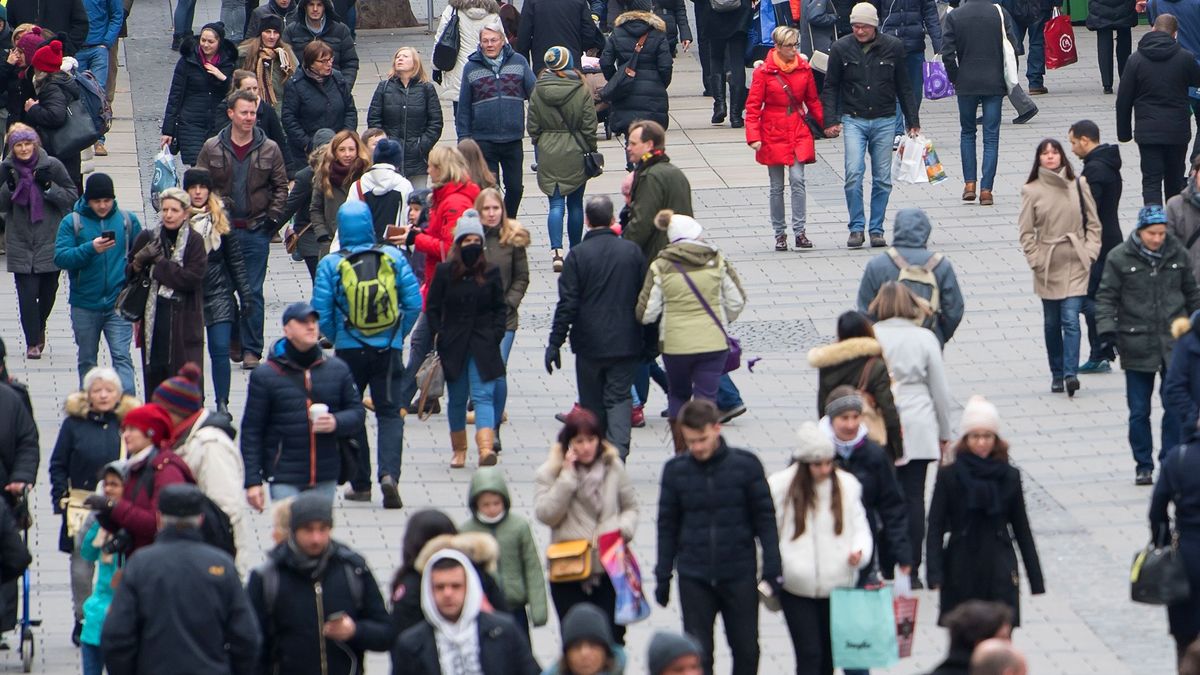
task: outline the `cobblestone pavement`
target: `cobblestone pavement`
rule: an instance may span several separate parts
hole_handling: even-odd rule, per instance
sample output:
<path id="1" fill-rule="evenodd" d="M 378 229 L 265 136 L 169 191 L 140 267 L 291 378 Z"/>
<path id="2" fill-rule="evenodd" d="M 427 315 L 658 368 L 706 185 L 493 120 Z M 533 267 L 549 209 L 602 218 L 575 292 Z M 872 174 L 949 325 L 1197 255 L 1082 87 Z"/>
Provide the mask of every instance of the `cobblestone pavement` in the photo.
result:
<path id="1" fill-rule="evenodd" d="M 1172 649 L 1163 611 L 1129 603 L 1127 573 L 1130 554 L 1145 541 L 1149 490 L 1132 486 L 1133 468 L 1126 442 L 1123 379 L 1119 374 L 1088 376 L 1075 400 L 1048 394 L 1039 307 L 1016 239 L 1019 196 L 1037 141 L 1048 135 L 1064 140 L 1069 123 L 1086 116 L 1099 121 L 1105 141 L 1114 141 L 1113 98 L 1102 96 L 1095 72 L 1094 37 L 1079 26 L 1080 63 L 1047 76 L 1051 95 L 1036 99 L 1043 112 L 1028 126 L 1004 125 L 994 208 L 960 204 L 956 105 L 950 100 L 923 103 L 923 126 L 937 146 L 951 180 L 936 186 L 897 186 L 890 207 L 925 207 L 935 224 L 932 245 L 953 259 L 968 301 L 967 318 L 945 354 L 956 401 L 983 392 L 999 406 L 1020 468 L 1049 593 L 1023 600 L 1024 623 L 1014 640 L 1029 655 L 1033 673 L 1073 675 L 1171 672 Z M 815 372 L 804 360 L 807 349 L 831 338 L 835 316 L 851 306 L 863 265 L 872 252 L 846 250 L 840 140 L 820 142 L 817 163 L 808 167 L 808 232 L 817 247 L 808 253 L 774 253 L 766 216 L 766 177 L 736 130 L 710 127 L 694 52 L 680 56 L 672 89 L 672 118 L 667 152 L 692 180 L 697 217 L 738 268 L 751 302 L 735 328 L 750 357 L 761 357 L 753 373 L 734 374 L 751 412 L 726 427 L 728 441 L 757 451 L 770 471 L 785 467 L 794 427 L 814 415 Z M 570 362 L 564 374 L 544 375 L 541 356 L 556 295 L 544 223 L 546 203 L 530 174 L 521 218 L 533 233 L 532 279 L 510 364 L 512 388 L 502 462 L 519 513 L 532 512 L 532 477 L 558 429 L 551 415 L 570 406 L 575 394 Z M 137 4 L 124 57 L 109 156 L 96 164 L 116 179 L 118 199 L 126 208 L 142 205 L 174 57 L 169 51 L 168 3 Z M 402 490 L 407 509 L 386 512 L 376 504 L 339 503 L 336 536 L 365 554 L 385 585 L 399 561 L 399 546 L 406 518 L 415 508 L 438 507 L 462 519 L 470 471 L 449 472 L 445 417 L 408 422 Z M 25 361 L 12 284 L 0 284 L 0 333 L 8 344 L 10 370 L 31 385 L 46 466 L 61 417 L 61 402 L 77 381 L 64 282 L 42 361 Z M 34 499 L 38 523 L 31 535 L 35 616 L 43 619 L 36 670 L 49 673 L 78 673 L 78 656 L 68 640 L 71 625 L 66 557 L 56 551 L 57 522 L 51 513 L 44 472 Z M 630 471 L 641 499 L 641 527 L 633 546 L 648 568 L 653 565 L 657 482 L 670 437 L 657 411 L 666 405 L 660 391 L 653 392 L 647 428 L 634 430 Z M 362 31 L 358 42 L 363 65 L 355 92 L 362 121 L 375 83 L 397 45 L 414 44 L 427 51 L 431 36 L 418 32 Z M 309 292 L 304 267 L 291 261 L 280 247 L 272 252 L 267 292 L 268 337 L 276 336 L 281 309 Z M 926 673 L 945 652 L 945 633 L 935 626 L 937 594 L 922 591 L 915 654 L 885 673 Z M 762 671 L 783 673 L 793 667 L 791 646 L 781 617 L 764 612 L 761 618 Z M 629 632 L 630 672 L 643 672 L 646 642 L 654 628 L 679 629 L 678 602 Z M 618 140 L 601 142 L 611 170 L 591 184 L 589 193 L 616 193 L 623 163 Z M 1136 214 L 1138 171 L 1135 145 L 1123 146 L 1127 197 L 1121 214 L 1127 228 Z M 534 632 L 537 655 L 546 664 L 559 648 L 555 622 Z M 233 410 L 242 410 L 246 374 L 235 370 Z M 217 17 L 217 0 L 201 0 L 196 25 Z M 368 661 L 371 672 L 386 672 L 387 657 L 374 654 Z M 15 654 L 0 655 L 0 670 L 19 670 Z M 255 515 L 253 525 L 266 539 L 270 520 Z M 729 669 L 727 647 L 718 650 L 718 670 Z M 539 542 L 546 543 L 547 528 L 534 526 Z"/>

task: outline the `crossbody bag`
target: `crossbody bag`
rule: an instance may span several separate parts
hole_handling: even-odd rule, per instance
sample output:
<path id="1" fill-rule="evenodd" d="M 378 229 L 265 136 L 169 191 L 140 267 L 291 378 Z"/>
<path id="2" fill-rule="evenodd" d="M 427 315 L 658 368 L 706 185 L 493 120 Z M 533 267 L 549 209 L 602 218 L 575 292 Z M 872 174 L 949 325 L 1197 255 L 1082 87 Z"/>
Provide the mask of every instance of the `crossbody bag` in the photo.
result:
<path id="1" fill-rule="evenodd" d="M 725 338 L 727 346 L 727 354 L 723 372 L 727 373 L 736 370 L 740 367 L 741 351 L 740 341 L 728 334 L 721 321 L 691 279 L 688 274 L 678 262 L 671 262 L 688 285 L 691 291 L 720 330 Z"/>

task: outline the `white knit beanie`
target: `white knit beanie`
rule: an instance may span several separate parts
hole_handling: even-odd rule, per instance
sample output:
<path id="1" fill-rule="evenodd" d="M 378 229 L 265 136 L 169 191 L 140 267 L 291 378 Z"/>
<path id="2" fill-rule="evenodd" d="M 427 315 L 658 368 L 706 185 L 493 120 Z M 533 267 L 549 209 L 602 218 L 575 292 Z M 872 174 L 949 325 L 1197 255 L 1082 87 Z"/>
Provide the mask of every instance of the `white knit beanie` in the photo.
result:
<path id="1" fill-rule="evenodd" d="M 968 400 L 962 415 L 960 425 L 960 432 L 965 435 L 973 431 L 988 431 L 999 436 L 1000 420 L 998 410 L 995 405 L 978 395 L 974 395 Z"/>
<path id="2" fill-rule="evenodd" d="M 685 240 L 699 240 L 704 232 L 702 226 L 692 217 L 676 213 L 669 209 L 663 209 L 656 214 L 655 224 L 658 229 L 667 231 L 668 243 L 673 243 Z"/>
<path id="3" fill-rule="evenodd" d="M 875 6 L 869 2 L 859 2 L 853 6 L 850 15 L 850 24 L 863 24 L 875 27 L 879 26 L 878 12 Z"/>
<path id="4" fill-rule="evenodd" d="M 793 461 L 808 464 L 832 459 L 834 455 L 834 445 L 827 435 L 821 431 L 816 423 L 809 421 L 802 424 L 797 431 L 797 445 L 792 454 Z"/>

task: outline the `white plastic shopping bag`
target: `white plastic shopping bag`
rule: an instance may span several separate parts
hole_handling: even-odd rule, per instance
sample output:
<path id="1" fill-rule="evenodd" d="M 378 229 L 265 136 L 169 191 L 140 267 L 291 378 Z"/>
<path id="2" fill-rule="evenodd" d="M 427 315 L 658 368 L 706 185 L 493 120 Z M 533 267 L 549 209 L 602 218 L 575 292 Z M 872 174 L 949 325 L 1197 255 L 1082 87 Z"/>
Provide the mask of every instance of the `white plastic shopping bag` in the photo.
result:
<path id="1" fill-rule="evenodd" d="M 925 143 L 923 139 L 905 135 L 893 156 L 892 173 L 893 182 L 916 184 L 929 182 L 924 160 L 925 148 Z"/>

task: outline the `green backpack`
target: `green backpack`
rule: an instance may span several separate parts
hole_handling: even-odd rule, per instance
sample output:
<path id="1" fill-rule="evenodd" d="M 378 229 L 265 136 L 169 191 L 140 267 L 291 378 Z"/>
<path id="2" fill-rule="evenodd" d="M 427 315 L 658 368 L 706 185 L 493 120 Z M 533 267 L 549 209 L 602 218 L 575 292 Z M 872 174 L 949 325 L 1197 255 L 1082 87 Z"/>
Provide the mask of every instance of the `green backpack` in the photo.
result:
<path id="1" fill-rule="evenodd" d="M 395 263 L 390 256 L 378 247 L 351 253 L 343 250 L 339 252 L 343 259 L 338 263 L 337 270 L 347 299 L 346 324 L 367 336 L 375 335 L 399 325 L 400 315 L 396 285 L 397 275 Z"/>

